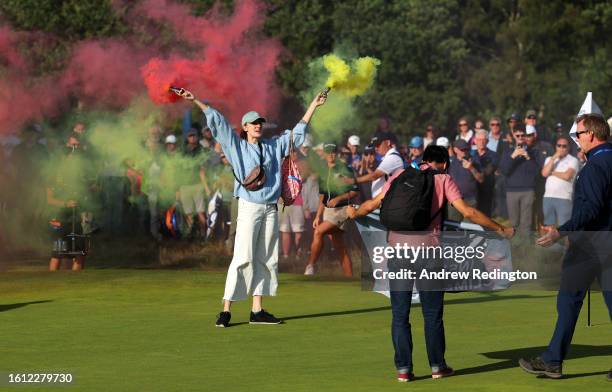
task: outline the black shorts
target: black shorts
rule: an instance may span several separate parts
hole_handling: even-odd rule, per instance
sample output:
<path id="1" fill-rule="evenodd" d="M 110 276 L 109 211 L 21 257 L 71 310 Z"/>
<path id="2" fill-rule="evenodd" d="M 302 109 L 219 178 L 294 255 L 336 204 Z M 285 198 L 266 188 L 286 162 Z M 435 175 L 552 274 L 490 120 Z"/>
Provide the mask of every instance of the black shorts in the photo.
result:
<path id="1" fill-rule="evenodd" d="M 75 252 L 80 253 L 86 251 L 87 246 L 85 237 L 75 237 L 73 242 L 73 238 L 69 235 L 73 233 L 73 210 L 65 207 L 53 220 L 59 221 L 60 225 L 49 223 L 50 238 L 52 242 L 52 246 L 51 257 L 56 258 L 62 258 L 73 257 Z M 82 235 L 82 230 L 79 211 L 77 210 L 74 217 L 74 234 L 78 235 Z"/>

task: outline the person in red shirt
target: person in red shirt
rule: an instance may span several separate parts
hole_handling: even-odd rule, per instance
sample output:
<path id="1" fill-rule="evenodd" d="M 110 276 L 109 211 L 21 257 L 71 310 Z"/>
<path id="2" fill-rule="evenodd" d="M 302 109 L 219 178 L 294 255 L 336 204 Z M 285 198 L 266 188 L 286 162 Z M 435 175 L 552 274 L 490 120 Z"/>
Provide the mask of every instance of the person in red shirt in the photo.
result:
<path id="1" fill-rule="evenodd" d="M 464 201 L 457 185 L 449 175 L 445 173 L 449 166 L 449 157 L 447 148 L 429 145 L 424 152 L 420 170 L 432 169 L 441 173 L 434 175 L 434 193 L 432 199 L 432 219 L 426 233 L 404 233 L 389 231 L 388 246 L 406 243 L 417 246 L 437 245 L 439 234 L 442 228 L 443 218 L 439 211 L 448 202 L 467 219 L 488 229 L 493 230 L 505 238 L 512 238 L 515 229 L 498 224 Z M 443 309 L 444 291 L 419 291 L 425 325 L 425 337 L 429 362 L 432 369 L 432 379 L 453 376 L 454 370 L 447 365 L 444 357 L 445 349 L 445 338 L 443 320 Z M 398 374 L 398 381 L 409 381 L 414 380 L 412 357 L 412 338 L 409 320 L 412 294 L 411 290 L 394 291 L 392 286 L 390 294 L 392 313 L 392 337 L 395 353 L 395 363 Z M 384 185 L 381 192 L 374 198 L 363 203 L 359 208 L 348 207 L 347 215 L 352 219 L 365 216 L 381 206 L 383 198 L 389 189 L 393 180 L 405 170 L 414 170 L 410 168 L 395 172 Z"/>

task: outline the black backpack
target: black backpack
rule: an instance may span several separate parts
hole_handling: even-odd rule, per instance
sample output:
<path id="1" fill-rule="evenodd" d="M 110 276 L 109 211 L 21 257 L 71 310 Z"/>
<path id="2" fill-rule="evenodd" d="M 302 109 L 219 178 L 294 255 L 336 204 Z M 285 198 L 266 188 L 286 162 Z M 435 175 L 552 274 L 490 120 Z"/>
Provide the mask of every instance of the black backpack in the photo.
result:
<path id="1" fill-rule="evenodd" d="M 431 212 L 432 200 L 435 190 L 435 183 L 434 176 L 440 172 L 432 169 L 420 170 L 412 167 L 408 167 L 397 177 L 392 182 L 385 196 L 384 196 L 380 210 L 380 221 L 388 230 L 397 231 L 423 231 L 427 229 L 434 218 L 438 216 L 445 207 L 438 210 L 432 218 Z"/>

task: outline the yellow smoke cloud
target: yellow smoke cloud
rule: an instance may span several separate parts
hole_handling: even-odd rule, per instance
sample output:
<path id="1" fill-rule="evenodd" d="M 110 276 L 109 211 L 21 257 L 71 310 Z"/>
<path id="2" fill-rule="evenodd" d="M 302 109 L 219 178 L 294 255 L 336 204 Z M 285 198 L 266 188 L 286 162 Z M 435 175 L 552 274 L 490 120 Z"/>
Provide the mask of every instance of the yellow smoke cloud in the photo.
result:
<path id="1" fill-rule="evenodd" d="M 363 95 L 371 88 L 374 83 L 379 60 L 371 57 L 354 58 L 349 55 L 342 55 L 339 51 L 313 60 L 309 65 L 308 82 L 309 88 L 302 92 L 302 99 L 305 105 L 308 105 L 314 96 L 319 93 L 324 85 L 332 89 L 325 104 L 318 110 L 311 122 L 311 129 L 315 142 L 341 142 L 342 131 L 351 129 L 358 131 L 364 122 L 355 103 L 356 98 Z"/>
<path id="2" fill-rule="evenodd" d="M 378 59 L 371 57 L 363 57 L 353 60 L 350 66 L 338 56 L 334 54 L 330 54 L 323 57 L 323 64 L 329 75 L 325 85 L 340 93 L 349 97 L 356 97 L 362 95 L 372 86 L 377 70 L 377 66 L 381 63 Z"/>

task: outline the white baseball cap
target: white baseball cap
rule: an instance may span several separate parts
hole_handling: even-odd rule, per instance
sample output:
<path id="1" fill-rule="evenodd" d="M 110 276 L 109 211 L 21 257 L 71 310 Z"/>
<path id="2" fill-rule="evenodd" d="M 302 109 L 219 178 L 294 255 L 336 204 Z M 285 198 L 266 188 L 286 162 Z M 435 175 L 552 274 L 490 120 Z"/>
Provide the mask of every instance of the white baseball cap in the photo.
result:
<path id="1" fill-rule="evenodd" d="M 439 137 L 438 139 L 437 137 L 436 144 L 437 146 L 441 146 L 447 148 L 450 146 L 450 142 L 448 138 L 444 137 Z"/>
<path id="2" fill-rule="evenodd" d="M 177 139 L 175 135 L 168 135 L 165 139 L 165 144 L 175 144 L 177 143 Z"/>
<path id="3" fill-rule="evenodd" d="M 359 146 L 360 144 L 360 140 L 359 136 L 355 135 L 353 135 L 348 138 L 348 144 L 354 146 Z"/>
<path id="4" fill-rule="evenodd" d="M 526 135 L 536 134 L 536 128 L 532 125 L 526 125 L 525 130 Z"/>

